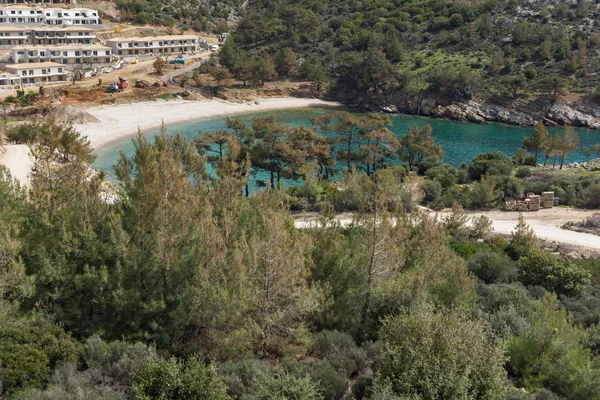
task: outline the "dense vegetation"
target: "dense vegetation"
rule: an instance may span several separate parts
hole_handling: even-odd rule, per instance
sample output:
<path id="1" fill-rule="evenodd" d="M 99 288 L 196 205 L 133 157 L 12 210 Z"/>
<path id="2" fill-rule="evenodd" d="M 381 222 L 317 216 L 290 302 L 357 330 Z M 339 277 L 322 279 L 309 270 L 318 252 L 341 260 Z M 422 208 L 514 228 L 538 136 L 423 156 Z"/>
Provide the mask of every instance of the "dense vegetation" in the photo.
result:
<path id="1" fill-rule="evenodd" d="M 268 77 L 310 79 L 318 84 L 331 82 L 332 93 L 347 97 L 399 102 L 403 95 L 415 100 L 430 96 L 456 100 L 468 99 L 477 93 L 497 100 L 518 98 L 533 94 L 550 102 L 564 92 L 600 95 L 600 83 L 598 78 L 600 35 L 596 30 L 600 15 L 595 1 L 581 0 L 574 2 L 534 2 L 517 0 L 502 2 L 494 0 L 465 2 L 432 0 L 370 1 L 338 0 L 334 1 L 265 1 L 251 1 L 242 9 L 231 39 L 223 50 L 220 62 L 238 79 L 245 82 L 253 71 L 270 64 Z M 549 103 L 542 102 L 535 107 L 547 107 Z"/>
<path id="2" fill-rule="evenodd" d="M 121 19 L 139 24 L 165 25 L 185 29 L 194 29 L 198 31 L 223 33 L 228 30 L 226 21 L 235 14 L 241 2 L 237 0 L 172 0 L 168 1 L 146 0 L 115 0 L 117 5 L 121 12 Z"/>
<path id="3" fill-rule="evenodd" d="M 382 165 L 378 158 L 364 164 L 365 173 L 346 171 L 341 181 L 347 201 L 356 209 L 353 223 L 345 228 L 332 219 L 332 202 L 320 199 L 321 224 L 310 229 L 296 229 L 288 213 L 294 198 L 276 186 L 250 197 L 242 196 L 254 162 L 262 162 L 276 184 L 279 172 L 308 170 L 302 189 L 310 193 L 321 160 L 300 138 L 312 137 L 309 128 L 293 129 L 298 170 L 279 163 L 273 152 L 288 148 L 279 126 L 269 118 L 256 120 L 252 128 L 230 120 L 231 130 L 191 142 L 180 136 L 158 135 L 153 144 L 141 135 L 134 139 L 135 155 L 122 156 L 115 168 L 120 190 L 117 198 L 106 195 L 102 174 L 89 175 L 88 163 L 93 157 L 87 142 L 68 126 L 49 121 L 20 129 L 33 143 L 37 171 L 27 194 L 0 169 L 0 392 L 8 399 L 394 399 L 599 399 L 600 384 L 600 265 L 597 260 L 576 261 L 543 250 L 523 220 L 509 240 L 488 236 L 489 222 L 482 218 L 469 227 L 459 207 L 441 225 L 418 211 L 409 212 L 418 199 L 418 180 L 401 166 Z M 364 123 L 380 126 L 386 121 L 372 115 L 361 121 L 347 120 L 346 140 Z M 404 156 L 417 169 L 428 159 L 408 152 Z M 206 162 L 214 163 L 216 176 L 207 176 Z M 342 152 L 344 163 L 360 163 Z M 430 141 L 425 141 L 435 154 L 441 151 Z"/>

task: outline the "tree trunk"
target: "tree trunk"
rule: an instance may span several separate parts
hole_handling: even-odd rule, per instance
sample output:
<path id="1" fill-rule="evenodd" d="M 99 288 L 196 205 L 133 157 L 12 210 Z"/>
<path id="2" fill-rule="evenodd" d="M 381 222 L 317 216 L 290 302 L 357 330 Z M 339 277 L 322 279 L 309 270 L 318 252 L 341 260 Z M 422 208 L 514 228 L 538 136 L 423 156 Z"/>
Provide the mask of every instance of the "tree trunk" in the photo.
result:
<path id="1" fill-rule="evenodd" d="M 350 172 L 351 166 L 351 148 L 352 140 L 352 136 L 351 134 L 348 138 L 347 153 L 347 163 L 348 173 Z"/>

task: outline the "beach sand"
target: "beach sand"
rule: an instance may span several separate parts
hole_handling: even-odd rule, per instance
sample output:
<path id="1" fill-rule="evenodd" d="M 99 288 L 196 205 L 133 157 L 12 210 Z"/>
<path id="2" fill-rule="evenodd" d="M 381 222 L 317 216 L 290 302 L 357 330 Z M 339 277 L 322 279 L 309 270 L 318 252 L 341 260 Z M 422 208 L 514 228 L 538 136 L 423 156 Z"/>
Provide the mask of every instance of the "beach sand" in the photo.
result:
<path id="1" fill-rule="evenodd" d="M 33 160 L 29 155 L 30 151 L 28 146 L 23 144 L 19 145 L 6 145 L 3 153 L 0 153 L 0 164 L 6 167 L 14 178 L 18 180 L 22 186 L 28 188 L 30 183 L 30 178 L 29 176 L 34 165 Z"/>
<path id="2" fill-rule="evenodd" d="M 168 125 L 206 118 L 264 111 L 310 107 L 336 107 L 340 104 L 316 99 L 286 98 L 260 98 L 251 103 L 233 103 L 221 100 L 201 100 L 197 101 L 177 100 L 167 101 L 163 100 L 93 107 L 84 110 L 100 121 L 80 124 L 74 124 L 74 128 L 81 134 L 88 137 L 93 148 L 97 148 L 118 140 L 135 135 L 138 130 L 147 131 L 160 127 L 163 122 Z"/>

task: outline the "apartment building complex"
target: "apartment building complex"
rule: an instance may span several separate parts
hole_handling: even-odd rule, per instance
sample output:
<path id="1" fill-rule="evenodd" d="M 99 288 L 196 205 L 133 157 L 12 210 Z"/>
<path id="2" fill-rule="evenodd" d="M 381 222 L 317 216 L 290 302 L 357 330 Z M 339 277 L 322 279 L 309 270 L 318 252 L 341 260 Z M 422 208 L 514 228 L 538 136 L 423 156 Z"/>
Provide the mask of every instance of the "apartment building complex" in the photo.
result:
<path id="1" fill-rule="evenodd" d="M 0 25 L 0 46 L 10 46 L 21 45 L 29 43 L 32 43 L 32 39 L 33 29 L 19 26 Z"/>
<path id="2" fill-rule="evenodd" d="M 0 23 L 20 24 L 27 23 L 34 24 L 57 25 L 97 25 L 101 23 L 98 12 L 99 11 L 85 8 L 56 8 L 36 6 L 32 7 L 25 5 L 8 5 L 4 6 L 0 6 Z"/>
<path id="3" fill-rule="evenodd" d="M 27 27 L 15 25 L 4 25 L 0 24 L 0 46 L 14 46 L 32 44 L 57 45 L 64 44 L 92 44 L 96 36 L 93 29 L 85 27 L 79 26 L 51 27 Z"/>
<path id="4" fill-rule="evenodd" d="M 96 38 L 94 30 L 91 28 L 79 26 L 53 27 L 45 27 L 35 28 L 34 27 L 31 42 L 31 44 L 58 45 L 63 44 L 92 44 L 95 38 Z"/>
<path id="5" fill-rule="evenodd" d="M 196 50 L 198 47 L 199 41 L 198 37 L 191 35 L 174 35 L 170 36 L 144 37 L 116 38 L 106 40 L 106 44 L 112 48 L 114 54 L 123 55 L 166 54 L 173 54 L 184 53 Z"/>
<path id="6" fill-rule="evenodd" d="M 110 47 L 99 45 L 84 45 L 77 44 L 73 45 L 50 46 L 48 45 L 35 45 L 17 46 L 12 49 L 12 60 L 16 63 L 37 63 L 50 62 L 66 64 L 95 64 L 110 63 L 111 59 L 112 51 Z"/>
<path id="7" fill-rule="evenodd" d="M 63 4 L 70 5 L 75 4 L 75 0 L 0 0 L 0 4 Z"/>
<path id="8" fill-rule="evenodd" d="M 70 73 L 66 71 L 64 65 L 52 62 L 44 62 L 42 63 L 14 64 L 6 65 L 6 74 L 0 76 L 0 85 L 17 85 L 36 84 L 54 82 L 59 82 L 68 80 Z"/>

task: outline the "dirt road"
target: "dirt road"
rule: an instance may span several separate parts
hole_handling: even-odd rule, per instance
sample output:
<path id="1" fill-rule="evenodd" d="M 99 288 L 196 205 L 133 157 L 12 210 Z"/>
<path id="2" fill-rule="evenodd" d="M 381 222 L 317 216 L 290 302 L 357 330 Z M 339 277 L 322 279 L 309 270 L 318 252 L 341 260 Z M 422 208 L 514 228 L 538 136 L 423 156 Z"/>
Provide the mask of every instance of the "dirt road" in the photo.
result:
<path id="1" fill-rule="evenodd" d="M 595 250 L 600 250 L 600 236 L 561 229 L 561 226 L 568 222 L 579 222 L 592 215 L 595 211 L 558 207 L 560 208 L 544 209 L 537 212 L 523 213 L 523 217 L 539 238 L 544 240 L 558 242 L 564 244 L 579 246 Z M 485 215 L 491 220 L 495 233 L 510 234 L 514 229 L 518 221 L 519 213 L 515 212 L 491 211 L 492 212 L 468 213 L 469 216 L 473 217 L 481 215 Z"/>
<path id="2" fill-rule="evenodd" d="M 538 238 L 548 241 L 556 242 L 567 245 L 579 246 L 588 249 L 600 251 L 600 236 L 561 229 L 562 225 L 570 221 L 579 222 L 592 215 L 594 211 L 564 208 L 543 209 L 537 212 L 523 213 L 525 220 L 534 231 Z M 519 212 L 490 211 L 488 212 L 478 212 L 466 213 L 470 217 L 475 217 L 484 215 L 490 219 L 495 232 L 501 234 L 510 234 L 514 229 L 518 222 Z M 308 228 L 318 226 L 318 220 L 314 217 L 306 217 L 298 216 L 294 223 L 297 228 Z M 352 216 L 348 214 L 342 214 L 335 219 L 345 226 L 352 222 Z M 441 219 L 448 215 L 448 212 L 434 213 Z"/>

